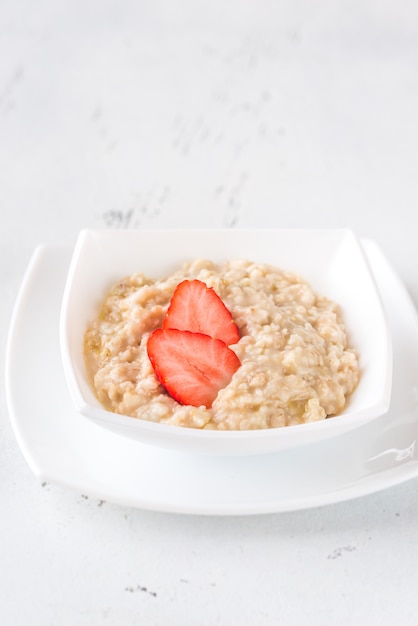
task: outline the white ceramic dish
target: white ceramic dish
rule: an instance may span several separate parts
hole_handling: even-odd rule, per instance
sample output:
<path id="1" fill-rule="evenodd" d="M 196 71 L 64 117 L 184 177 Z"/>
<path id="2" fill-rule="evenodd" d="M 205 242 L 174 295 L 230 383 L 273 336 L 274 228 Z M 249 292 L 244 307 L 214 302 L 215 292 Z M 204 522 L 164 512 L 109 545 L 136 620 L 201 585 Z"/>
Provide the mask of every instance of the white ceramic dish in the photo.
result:
<path id="1" fill-rule="evenodd" d="M 391 341 L 376 285 L 359 241 L 350 230 L 229 230 L 82 231 L 77 241 L 70 266 L 63 299 L 60 329 L 61 345 L 65 372 L 71 395 L 77 409 L 94 422 L 115 432 L 144 442 L 190 452 L 224 455 L 260 454 L 311 443 L 349 431 L 384 413 L 389 405 L 392 375 Z M 95 396 L 87 378 L 83 355 L 83 337 L 88 324 L 97 316 L 100 304 L 109 288 L 123 277 L 140 271 L 154 278 L 163 278 L 177 269 L 186 261 L 204 257 L 217 262 L 227 259 L 245 258 L 258 262 L 271 264 L 301 274 L 322 294 L 341 304 L 352 345 L 359 351 L 362 374 L 359 385 L 342 414 L 326 421 L 277 429 L 253 431 L 219 431 L 190 429 L 155 423 L 114 414 L 104 409 Z"/>
<path id="2" fill-rule="evenodd" d="M 418 368 L 418 321 L 416 311 L 405 289 L 375 244 L 368 242 L 366 249 L 384 304 L 393 341 L 394 368 L 392 396 L 388 412 L 380 418 L 341 436 L 312 445 L 261 456 L 233 457 L 216 457 L 177 453 L 116 436 L 86 419 L 75 410 L 69 395 L 62 367 L 58 336 L 58 326 L 63 287 L 72 251 L 69 247 L 41 247 L 35 253 L 30 263 L 16 304 L 8 341 L 6 364 L 6 392 L 12 426 L 25 459 L 39 480 L 64 485 L 88 496 L 129 506 L 178 513 L 222 515 L 268 513 L 301 509 L 343 501 L 375 492 L 418 476 L 416 441 L 418 437 L 418 398 L 416 380 Z"/>

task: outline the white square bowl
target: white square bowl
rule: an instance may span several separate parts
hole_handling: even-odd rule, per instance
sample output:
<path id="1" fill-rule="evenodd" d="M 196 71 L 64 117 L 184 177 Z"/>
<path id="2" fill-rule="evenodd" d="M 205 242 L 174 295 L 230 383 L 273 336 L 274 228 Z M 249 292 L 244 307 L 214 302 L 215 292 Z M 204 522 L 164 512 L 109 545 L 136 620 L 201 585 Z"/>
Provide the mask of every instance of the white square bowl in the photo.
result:
<path id="1" fill-rule="evenodd" d="M 85 230 L 80 233 L 74 251 L 64 292 L 60 323 L 60 339 L 63 362 L 70 393 L 77 410 L 97 424 L 119 434 L 147 443 L 198 454 L 241 455 L 268 453 L 292 447 L 314 443 L 361 426 L 386 412 L 389 405 L 392 376 L 392 357 L 391 340 L 378 291 L 360 242 L 351 230 L 265 229 L 217 229 L 207 230 Z M 155 279 L 163 278 L 176 270 L 184 263 L 197 258 L 207 258 L 215 262 L 243 258 L 260 263 L 266 263 L 302 275 L 317 292 L 337 302 L 341 307 L 351 346 L 358 352 L 362 378 L 341 415 L 318 422 L 264 430 L 238 431 L 200 430 L 150 422 L 109 412 L 99 403 L 88 380 L 83 353 L 84 335 L 88 325 L 96 316 L 108 290 L 123 277 L 139 272 Z"/>

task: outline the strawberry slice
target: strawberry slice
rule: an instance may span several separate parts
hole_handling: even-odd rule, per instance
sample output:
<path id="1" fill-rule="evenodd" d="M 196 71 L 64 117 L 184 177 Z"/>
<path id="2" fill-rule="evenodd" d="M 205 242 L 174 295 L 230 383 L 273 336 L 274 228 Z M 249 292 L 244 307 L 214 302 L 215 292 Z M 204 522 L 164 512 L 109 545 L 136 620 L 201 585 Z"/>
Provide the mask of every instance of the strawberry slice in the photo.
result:
<path id="1" fill-rule="evenodd" d="M 201 333 L 197 333 L 175 329 L 156 329 L 148 339 L 147 349 L 149 358 L 159 381 L 171 396 L 180 403 L 195 406 L 203 406 L 210 408 L 220 389 L 224 388 L 230 381 L 234 373 L 240 365 L 240 361 L 234 352 L 222 341 Z"/>
<path id="2" fill-rule="evenodd" d="M 227 345 L 237 343 L 240 338 L 239 330 L 232 318 L 231 314 L 213 288 L 209 288 L 204 282 L 195 279 L 182 281 L 176 288 L 170 303 L 163 325 L 163 329 L 170 329 L 187 330 L 193 332 L 202 333 L 221 340 Z"/>

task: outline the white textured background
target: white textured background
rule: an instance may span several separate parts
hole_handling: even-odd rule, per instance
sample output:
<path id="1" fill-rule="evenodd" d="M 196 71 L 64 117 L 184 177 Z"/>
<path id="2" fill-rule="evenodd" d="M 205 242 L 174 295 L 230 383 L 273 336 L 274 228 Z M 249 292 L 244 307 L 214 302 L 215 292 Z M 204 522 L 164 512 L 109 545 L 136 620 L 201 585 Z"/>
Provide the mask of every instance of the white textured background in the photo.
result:
<path id="1" fill-rule="evenodd" d="M 418 303 L 416 259 L 418 180 L 418 5 L 412 1 L 236 0 L 208 2 L 53 0 L 3 0 L 0 6 L 0 279 L 3 291 L 0 312 L 0 352 L 4 354 L 8 327 L 17 291 L 34 246 L 43 242 L 72 243 L 82 227 L 157 227 L 348 226 L 378 242 Z M 0 623 L 10 626 L 185 625 L 304 625 L 415 624 L 418 605 L 418 500 L 416 480 L 360 500 L 309 511 L 248 518 L 206 518 L 174 516 L 121 508 L 50 485 L 38 485 L 23 459 L 10 428 L 2 382 L 0 390 Z"/>

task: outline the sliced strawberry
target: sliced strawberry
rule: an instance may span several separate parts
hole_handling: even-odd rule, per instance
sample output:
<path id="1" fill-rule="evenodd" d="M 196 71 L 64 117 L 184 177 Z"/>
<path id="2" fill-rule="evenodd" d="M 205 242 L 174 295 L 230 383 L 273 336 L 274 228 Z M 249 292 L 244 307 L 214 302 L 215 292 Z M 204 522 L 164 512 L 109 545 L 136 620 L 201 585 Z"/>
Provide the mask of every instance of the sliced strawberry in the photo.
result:
<path id="1" fill-rule="evenodd" d="M 163 329 L 176 329 L 202 333 L 221 340 L 227 345 L 237 343 L 240 337 L 239 330 L 232 318 L 231 314 L 215 291 L 200 280 L 185 280 L 178 285 L 174 293 L 163 324 Z"/>
<path id="2" fill-rule="evenodd" d="M 219 391 L 229 383 L 234 373 L 240 365 L 240 361 L 236 355 L 223 341 L 209 337 L 208 335 L 175 329 L 157 329 L 149 337 L 147 347 L 148 355 L 158 379 L 172 397 L 180 403 L 195 406 L 211 406 Z"/>

